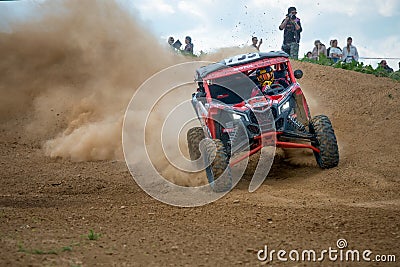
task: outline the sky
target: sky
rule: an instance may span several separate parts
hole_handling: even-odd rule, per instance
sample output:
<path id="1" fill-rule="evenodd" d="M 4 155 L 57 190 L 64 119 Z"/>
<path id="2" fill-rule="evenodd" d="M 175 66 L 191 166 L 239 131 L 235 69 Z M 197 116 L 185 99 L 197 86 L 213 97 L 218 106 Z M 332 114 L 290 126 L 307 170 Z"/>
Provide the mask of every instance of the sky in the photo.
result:
<path id="1" fill-rule="evenodd" d="M 134 17 L 139 20 L 162 42 L 166 43 L 169 36 L 179 39 L 183 42 L 186 35 L 192 36 L 195 53 L 202 51 L 209 52 L 221 47 L 250 45 L 252 36 L 264 39 L 260 51 L 280 50 L 284 33 L 277 28 L 287 13 L 288 7 L 295 6 L 303 28 L 300 46 L 300 56 L 312 50 L 314 45 L 314 40 L 319 39 L 328 47 L 330 39 L 337 39 L 340 47 L 345 46 L 347 37 L 352 37 L 361 57 L 384 58 L 400 58 L 400 0 L 333 0 L 329 1 L 309 0 L 294 1 L 287 0 L 190 0 L 115 0 Z M 45 0 L 24 0 L 16 2 L 0 2 L 0 30 L 7 31 L 7 21 L 33 19 L 30 15 L 35 12 L 34 3 L 46 4 Z M 388 60 L 389 65 L 395 70 L 399 69 L 398 63 L 400 59 Z M 365 63 L 375 67 L 380 60 L 360 59 Z"/>

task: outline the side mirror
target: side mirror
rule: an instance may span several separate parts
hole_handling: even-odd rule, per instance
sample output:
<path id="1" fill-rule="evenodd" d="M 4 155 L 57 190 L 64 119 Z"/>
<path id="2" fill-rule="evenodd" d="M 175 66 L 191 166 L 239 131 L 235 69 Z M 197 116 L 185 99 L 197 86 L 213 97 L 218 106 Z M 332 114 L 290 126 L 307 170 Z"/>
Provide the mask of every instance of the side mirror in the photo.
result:
<path id="1" fill-rule="evenodd" d="M 296 79 L 301 79 L 303 77 L 303 73 L 302 70 L 299 69 L 294 71 L 294 75 Z"/>

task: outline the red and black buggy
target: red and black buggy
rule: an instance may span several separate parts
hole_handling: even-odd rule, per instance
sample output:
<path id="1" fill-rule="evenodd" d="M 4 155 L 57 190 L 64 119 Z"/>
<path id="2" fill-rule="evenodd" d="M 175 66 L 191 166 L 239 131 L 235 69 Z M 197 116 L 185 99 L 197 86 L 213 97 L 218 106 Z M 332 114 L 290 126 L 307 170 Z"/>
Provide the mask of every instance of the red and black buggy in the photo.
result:
<path id="1" fill-rule="evenodd" d="M 191 160 L 198 160 L 203 153 L 208 180 L 215 190 L 228 190 L 230 186 L 225 183 L 222 189 L 216 186 L 218 177 L 232 166 L 249 156 L 259 151 L 265 146 L 272 145 L 283 148 L 307 148 L 313 150 L 317 163 L 320 167 L 325 169 L 337 166 L 339 161 L 339 155 L 336 137 L 329 118 L 324 115 L 311 116 L 306 100 L 300 86 L 296 79 L 300 79 L 303 75 L 301 70 L 293 71 L 288 55 L 281 51 L 264 53 L 253 53 L 235 56 L 213 64 L 197 69 L 195 78 L 198 85 L 197 91 L 192 94 L 192 103 L 202 127 L 195 127 L 190 129 L 187 134 L 188 147 Z M 261 84 L 262 77 L 269 79 L 266 85 Z"/>

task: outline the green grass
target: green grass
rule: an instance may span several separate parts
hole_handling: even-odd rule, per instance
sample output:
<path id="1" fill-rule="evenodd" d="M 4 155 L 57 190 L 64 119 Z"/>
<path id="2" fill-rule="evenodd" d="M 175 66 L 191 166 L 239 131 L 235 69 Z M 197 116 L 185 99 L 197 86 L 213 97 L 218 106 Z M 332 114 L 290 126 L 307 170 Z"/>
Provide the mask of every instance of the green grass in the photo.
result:
<path id="1" fill-rule="evenodd" d="M 29 254 L 42 255 L 57 255 L 62 252 L 71 252 L 73 249 L 74 244 L 69 246 L 65 246 L 60 249 L 52 249 L 48 250 L 38 249 L 28 249 L 23 246 L 23 244 L 18 244 L 18 252 L 21 252 Z M 80 244 L 78 243 L 77 243 L 78 245 Z"/>
<path id="2" fill-rule="evenodd" d="M 400 81 L 400 71 L 398 71 L 391 73 L 388 72 L 381 67 L 379 65 L 378 67 L 374 69 L 371 65 L 365 65 L 361 62 L 358 62 L 354 61 L 350 63 L 345 63 L 341 61 L 339 61 L 335 63 L 324 55 L 321 55 L 319 59 L 320 60 L 309 59 L 305 56 L 304 58 L 299 61 L 303 62 L 307 62 L 326 66 L 330 66 L 335 68 L 339 68 L 363 73 L 375 75 L 377 77 L 387 77 L 397 81 Z"/>
<path id="3" fill-rule="evenodd" d="M 52 255 L 50 254 L 56 255 L 58 254 L 57 251 L 53 250 L 46 251 L 37 249 L 35 249 L 31 251 L 31 254 L 44 255 Z"/>
<path id="4" fill-rule="evenodd" d="M 65 246 L 63 247 L 62 247 L 61 251 L 62 249 L 62 252 L 72 251 L 72 247 L 70 246 Z"/>
<path id="5" fill-rule="evenodd" d="M 57 251 L 52 249 L 53 250 L 47 250 L 49 251 L 38 249 L 31 249 L 31 250 L 24 248 L 22 244 L 18 244 L 18 252 L 21 252 L 29 254 L 44 255 L 57 255 L 58 253 Z"/>
<path id="6" fill-rule="evenodd" d="M 24 248 L 22 244 L 18 244 L 18 252 L 22 252 L 27 253 L 29 252 Z"/>
<path id="7" fill-rule="evenodd" d="M 89 240 L 98 240 L 101 236 L 101 234 L 97 233 L 96 233 L 91 229 L 89 232 L 89 234 L 87 236 Z"/>
<path id="8" fill-rule="evenodd" d="M 80 245 L 81 244 L 78 242 L 71 244 L 68 246 L 64 246 L 58 249 L 51 249 L 47 250 L 41 249 L 31 249 L 33 248 L 28 249 L 24 247 L 23 243 L 18 243 L 18 252 L 35 255 L 57 255 L 61 253 L 69 252 L 73 252 L 73 247 L 77 246 L 81 246 Z M 90 240 L 98 240 L 101 236 L 101 234 L 97 233 L 96 233 L 91 229 L 88 234 L 83 236 L 84 237 Z"/>

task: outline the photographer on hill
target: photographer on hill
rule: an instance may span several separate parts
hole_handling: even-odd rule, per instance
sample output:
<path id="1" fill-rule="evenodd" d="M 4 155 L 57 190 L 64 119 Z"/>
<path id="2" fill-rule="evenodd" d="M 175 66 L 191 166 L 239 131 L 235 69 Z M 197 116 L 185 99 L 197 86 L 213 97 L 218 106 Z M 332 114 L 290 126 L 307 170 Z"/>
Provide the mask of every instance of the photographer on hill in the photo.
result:
<path id="1" fill-rule="evenodd" d="M 284 38 L 282 48 L 283 51 L 290 55 L 291 58 L 298 59 L 299 46 L 300 38 L 300 34 L 302 30 L 300 19 L 296 17 L 297 12 L 295 7 L 289 7 L 288 12 L 285 19 L 284 19 L 279 27 L 280 30 L 284 30 Z"/>

